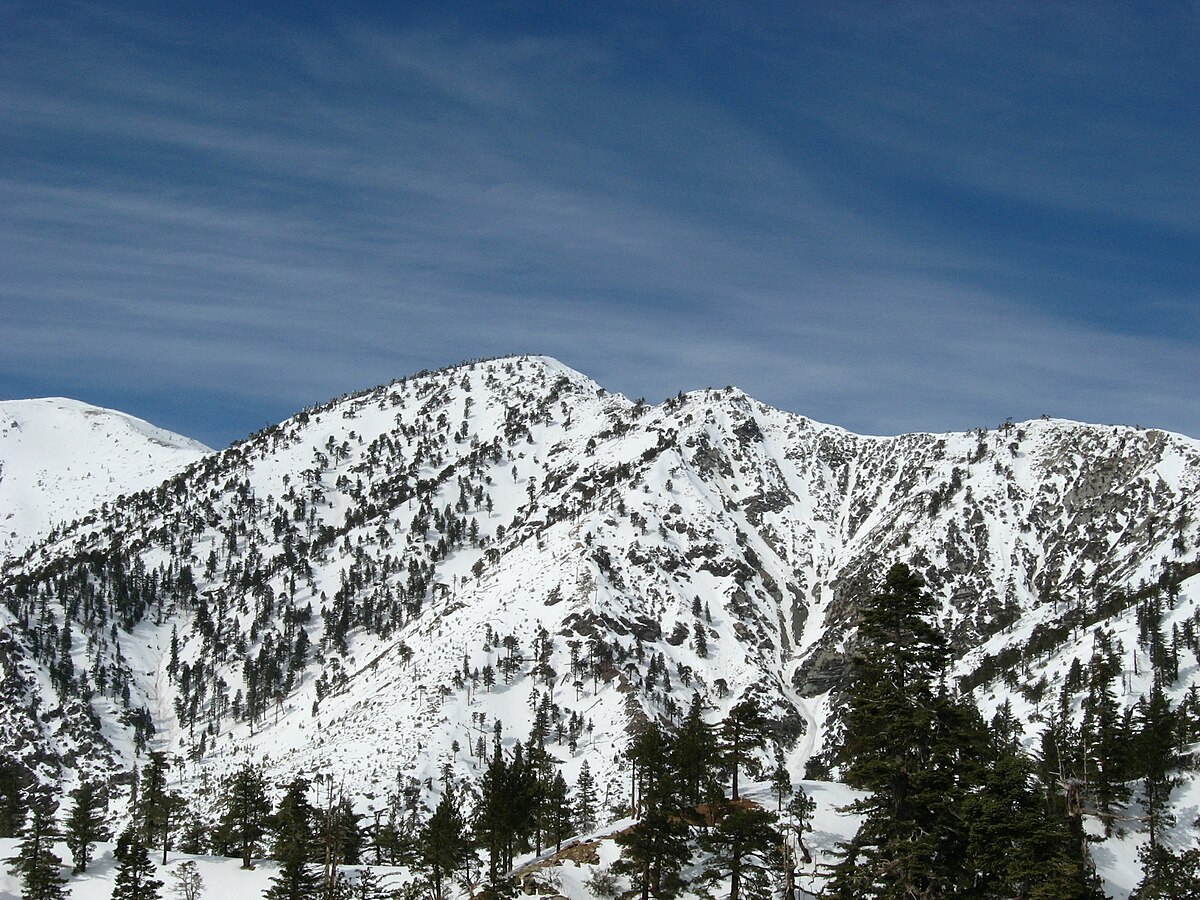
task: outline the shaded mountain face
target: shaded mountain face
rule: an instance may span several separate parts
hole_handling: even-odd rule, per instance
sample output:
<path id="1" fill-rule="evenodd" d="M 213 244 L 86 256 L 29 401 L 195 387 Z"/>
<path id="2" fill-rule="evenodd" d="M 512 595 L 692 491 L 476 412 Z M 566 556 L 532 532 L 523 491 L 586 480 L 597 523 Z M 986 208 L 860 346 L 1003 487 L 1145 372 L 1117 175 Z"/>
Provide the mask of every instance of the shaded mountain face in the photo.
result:
<path id="1" fill-rule="evenodd" d="M 985 705 L 1018 691 L 1031 641 L 1048 678 L 1086 648 L 1093 630 L 1130 620 L 1138 588 L 1169 581 L 1179 622 L 1195 616 L 1198 527 L 1188 506 L 1200 478 L 1199 442 L 1165 432 L 1042 420 L 965 433 L 864 437 L 765 406 L 734 389 L 693 392 L 654 406 L 613 395 L 552 359 L 523 357 L 471 363 L 410 378 L 309 409 L 53 536 L 3 571 L 0 615 L 0 745 L 39 778 L 72 780 L 83 772 L 120 777 L 147 748 L 168 750 L 189 761 L 179 775 L 203 806 L 205 776 L 262 757 L 276 774 L 333 772 L 370 805 L 405 787 L 430 790 L 446 771 L 469 787 L 479 776 L 478 747 L 499 731 L 507 743 L 540 731 L 571 782 L 585 758 L 610 804 L 622 797 L 627 736 L 646 718 L 679 719 L 696 693 L 716 720 L 744 695 L 758 698 L 774 724 L 767 758 L 781 753 L 795 773 L 827 742 L 858 606 L 896 560 L 920 570 L 936 598 L 963 677 Z"/>
<path id="2" fill-rule="evenodd" d="M 213 451 L 201 444 L 125 414 L 62 398 L 0 401 L 0 558 L 21 553 L 35 542 L 48 536 L 55 525 L 69 523 L 115 497 L 155 485 Z"/>

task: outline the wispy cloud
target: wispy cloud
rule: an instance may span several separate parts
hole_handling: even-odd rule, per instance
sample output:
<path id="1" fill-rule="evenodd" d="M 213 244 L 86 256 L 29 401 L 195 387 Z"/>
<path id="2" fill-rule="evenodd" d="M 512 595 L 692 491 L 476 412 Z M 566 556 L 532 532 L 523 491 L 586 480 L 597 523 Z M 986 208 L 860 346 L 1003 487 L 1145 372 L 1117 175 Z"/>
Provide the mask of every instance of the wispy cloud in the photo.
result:
<path id="1" fill-rule="evenodd" d="M 207 23 L 195 33 L 163 21 L 75 12 L 69 29 L 30 19 L 0 44 L 0 126 L 7 138 L 0 150 L 0 295 L 6 351 L 0 359 L 0 393 L 70 393 L 121 405 L 217 444 L 264 423 L 259 417 L 459 358 L 516 351 L 552 353 L 617 390 L 653 398 L 708 384 L 735 383 L 761 399 L 863 431 L 962 428 L 1045 411 L 1078 418 L 1137 421 L 1200 434 L 1200 412 L 1189 388 L 1196 373 L 1196 258 L 1164 257 L 1143 244 L 1198 249 L 1195 180 L 1169 192 L 1165 183 L 1195 167 L 1194 137 L 1164 119 L 1153 134 L 1162 163 L 1126 178 L 1109 163 L 1145 159 L 1144 138 L 1123 134 L 1121 110 L 1074 131 L 1073 120 L 1039 137 L 1051 108 L 1024 122 L 1019 98 L 1066 65 L 1044 46 L 1028 54 L 1032 71 L 998 94 L 985 69 L 953 59 L 1009 27 L 1003 20 L 886 22 L 916 46 L 886 54 L 887 28 L 870 35 L 845 19 L 818 23 L 837 38 L 808 57 L 779 52 L 776 35 L 743 38 L 748 69 L 720 63 L 721 84 L 640 56 L 647 47 L 687 56 L 646 33 L 632 47 L 584 32 L 498 35 L 448 25 L 386 28 L 362 21 L 331 30 L 248 18 L 242 30 Z M 181 395 L 199 399 L 193 426 L 172 407 Z M 241 417 L 219 422 L 218 397 Z M 1133 246 L 1103 232 L 1132 228 Z M 737 82 L 765 93 L 737 99 Z M 947 51 L 946 61 L 921 63 L 933 49 Z M 1054 234 L 1076 221 L 1086 235 Z"/>

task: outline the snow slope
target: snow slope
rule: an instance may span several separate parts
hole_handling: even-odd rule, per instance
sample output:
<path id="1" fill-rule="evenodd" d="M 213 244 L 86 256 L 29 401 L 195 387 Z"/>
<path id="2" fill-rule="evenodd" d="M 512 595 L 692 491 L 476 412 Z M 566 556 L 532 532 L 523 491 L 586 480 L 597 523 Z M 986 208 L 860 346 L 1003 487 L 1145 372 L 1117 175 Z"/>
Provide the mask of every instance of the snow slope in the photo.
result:
<path id="1" fill-rule="evenodd" d="M 1200 442 L 1159 431 L 1042 419 L 961 433 L 866 437 L 765 406 L 735 389 L 695 391 L 652 406 L 614 395 L 553 359 L 517 356 L 421 374 L 315 407 L 199 463 L 169 485 L 110 504 L 105 517 L 70 528 L 31 549 L 0 589 L 7 694 L 0 706 L 0 733 L 41 776 L 71 785 L 80 772 L 127 772 L 152 746 L 187 760 L 176 776 L 201 816 L 212 809 L 211 780 L 249 758 L 266 760 L 277 781 L 297 772 L 336 772 L 369 811 L 410 787 L 431 807 L 445 770 L 469 793 L 481 773 L 474 746 L 499 724 L 507 747 L 528 735 L 539 705 L 549 709 L 552 751 L 571 784 L 586 759 L 608 805 L 618 807 L 628 781 L 622 752 L 646 717 L 678 719 L 696 693 L 715 722 L 742 696 L 755 695 L 776 723 L 764 764 L 779 752 L 799 780 L 809 759 L 829 742 L 857 609 L 896 559 L 917 567 L 938 599 L 960 677 L 1076 610 L 1169 576 L 1181 581 L 1170 624 L 1196 616 L 1200 597 L 1193 583 L 1200 531 L 1187 506 L 1200 484 Z M 1036 706 L 1019 702 L 1034 675 L 1016 668 L 976 682 L 975 696 L 986 710 L 1011 695 L 1034 743 L 1040 727 Z M 1069 628 L 1032 662 L 1052 698 L 1071 659 L 1090 657 L 1090 627 Z M 61 688 L 62 641 L 43 641 L 34 623 L 69 631 L 69 670 L 92 688 L 87 703 Z M 1131 677 L 1136 649 L 1126 606 L 1098 623 L 1121 629 Z M 1105 874 L 1116 887 L 1137 883 L 1129 854 L 1116 852 Z M 1177 694 L 1199 680 L 1193 654 L 1185 648 Z M 1139 682 L 1127 676 L 1126 704 L 1136 703 Z"/>
<path id="2" fill-rule="evenodd" d="M 117 496 L 156 485 L 212 451 L 204 445 L 125 414 L 61 397 L 0 402 L 0 558 L 21 553 L 37 540 L 45 537 L 55 525 L 69 522 Z"/>

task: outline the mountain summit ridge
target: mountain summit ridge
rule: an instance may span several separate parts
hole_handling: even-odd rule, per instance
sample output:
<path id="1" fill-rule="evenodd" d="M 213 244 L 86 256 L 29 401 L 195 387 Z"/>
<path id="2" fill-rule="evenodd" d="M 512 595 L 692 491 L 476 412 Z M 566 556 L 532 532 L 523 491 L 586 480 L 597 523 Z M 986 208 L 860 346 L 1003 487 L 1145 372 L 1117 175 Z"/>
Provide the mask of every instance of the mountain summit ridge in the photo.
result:
<path id="1" fill-rule="evenodd" d="M 152 747 L 190 759 L 183 777 L 203 810 L 202 773 L 220 774 L 248 758 L 266 758 L 275 776 L 339 769 L 359 795 L 379 799 L 413 784 L 428 799 L 446 771 L 467 787 L 480 779 L 478 741 L 491 742 L 497 724 L 507 746 L 543 725 L 570 781 L 586 758 L 600 787 L 620 797 L 628 738 L 649 718 L 677 720 L 697 693 L 711 718 L 751 695 L 772 718 L 771 746 L 797 775 L 836 739 L 836 699 L 853 643 L 856 610 L 898 558 L 924 575 L 955 657 L 953 675 L 969 678 L 984 709 L 1013 697 L 1036 739 L 1037 711 L 1020 698 L 1038 676 L 1056 685 L 1099 627 L 1126 634 L 1134 612 L 1111 599 L 1165 579 L 1174 584 L 1173 622 L 1194 616 L 1200 595 L 1193 572 L 1200 535 L 1187 503 L 1200 481 L 1200 442 L 1155 430 L 1038 420 L 960 433 L 864 437 L 759 403 L 735 388 L 696 390 L 653 405 L 622 397 L 548 357 L 504 357 L 420 374 L 306 409 L 61 532 L 9 566 L 0 582 L 10 688 L 0 708 L 0 730 L 38 777 L 71 781 L 84 771 L 117 775 Z M 987 674 L 980 667 L 1063 621 L 1073 610 L 1102 611 L 1113 610 L 1038 651 L 1035 665 Z M 60 709 L 49 723 L 29 708 Z M 1178 691 L 1196 679 L 1187 667 Z"/>

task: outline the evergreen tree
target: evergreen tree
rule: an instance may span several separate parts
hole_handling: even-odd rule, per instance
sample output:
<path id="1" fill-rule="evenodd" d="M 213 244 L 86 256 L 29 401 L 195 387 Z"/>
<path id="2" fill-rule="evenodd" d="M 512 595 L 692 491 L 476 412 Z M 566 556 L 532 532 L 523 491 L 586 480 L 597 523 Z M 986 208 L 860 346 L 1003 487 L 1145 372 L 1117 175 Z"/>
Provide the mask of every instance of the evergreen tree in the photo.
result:
<path id="1" fill-rule="evenodd" d="M 1175 900 L 1200 897 L 1200 849 L 1187 850 L 1177 856 L 1159 844 L 1145 846 L 1139 854 L 1143 869 L 1143 880 L 1130 896 L 1130 900 Z"/>
<path id="2" fill-rule="evenodd" d="M 1106 837 L 1111 837 L 1115 806 L 1128 800 L 1131 793 L 1125 784 L 1127 764 L 1126 755 L 1129 739 L 1116 695 L 1111 686 L 1112 676 L 1109 667 L 1094 662 L 1092 682 L 1084 702 L 1084 717 L 1080 735 L 1084 774 L 1091 795 L 1094 799 L 1105 828 Z"/>
<path id="3" fill-rule="evenodd" d="M 103 815 L 105 804 L 104 799 L 97 785 L 93 782 L 84 781 L 71 792 L 73 805 L 64 824 L 64 837 L 72 854 L 75 874 L 84 873 L 91 858 L 91 849 L 96 842 L 107 839 L 108 834 Z"/>
<path id="4" fill-rule="evenodd" d="M 1038 791 L 1032 764 L 1027 758 L 996 740 L 997 755 L 985 771 L 982 785 L 963 801 L 958 813 L 970 826 L 961 888 L 981 897 L 1019 897 L 1036 896 L 1069 900 L 1096 896 L 1089 883 L 1089 874 L 1065 819 L 1055 813 L 1049 815 Z"/>
<path id="5" fill-rule="evenodd" d="M 713 727 L 703 721 L 700 695 L 694 692 L 687 713 L 676 735 L 673 745 L 675 770 L 678 774 L 681 798 L 685 805 L 695 807 L 709 799 L 716 793 L 713 789 L 718 761 L 718 752 Z"/>
<path id="6" fill-rule="evenodd" d="M 792 794 L 791 777 L 781 759 L 771 774 L 770 779 L 772 791 L 776 796 L 777 802 L 777 813 L 782 811 L 784 797 L 790 798 Z"/>
<path id="7" fill-rule="evenodd" d="M 54 805 L 49 795 L 33 795 L 29 800 L 26 821 L 22 829 L 16 855 L 8 860 L 11 865 L 11 873 L 22 879 L 22 900 L 63 900 L 66 896 L 63 879 L 59 875 L 61 860 L 53 851 L 53 844 L 59 837 L 54 820 Z"/>
<path id="8" fill-rule="evenodd" d="M 562 841 L 571 835 L 573 819 L 567 785 L 560 771 L 555 773 L 547 792 L 545 822 L 547 842 L 554 842 L 556 852 L 561 849 Z"/>
<path id="9" fill-rule="evenodd" d="M 816 801 L 808 795 L 803 786 L 797 785 L 788 805 L 788 817 L 791 829 L 795 837 L 805 863 L 812 863 L 811 855 L 804 841 L 804 834 L 812 829 L 812 820 L 816 810 Z"/>
<path id="10" fill-rule="evenodd" d="M 502 870 L 506 872 L 511 869 L 517 835 L 524 818 L 527 792 L 525 788 L 522 754 L 516 752 L 511 766 L 505 759 L 498 733 L 493 751 L 489 759 L 488 768 L 480 782 L 480 798 L 475 807 L 474 832 L 488 855 L 489 883 L 495 886 Z"/>
<path id="11" fill-rule="evenodd" d="M 389 895 L 382 886 L 380 878 L 371 868 L 367 867 L 361 870 L 354 885 L 352 895 L 353 900 L 382 900 Z"/>
<path id="12" fill-rule="evenodd" d="M 712 853 L 703 877 L 710 881 L 729 879 L 729 900 L 739 900 L 744 895 L 752 900 L 767 900 L 770 894 L 768 859 L 782 841 L 782 837 L 774 827 L 776 816 L 755 806 L 733 807 L 702 840 L 702 846 Z"/>
<path id="13" fill-rule="evenodd" d="M 1174 821 L 1167 811 L 1170 794 L 1177 782 L 1172 770 L 1178 765 L 1178 755 L 1175 748 L 1175 717 L 1163 690 L 1162 682 L 1156 677 L 1153 682 L 1149 698 L 1139 702 L 1136 711 L 1138 722 L 1136 749 L 1139 766 L 1143 776 L 1143 794 L 1148 824 L 1150 843 L 1156 846 L 1159 833 L 1164 826 L 1169 827 Z"/>
<path id="14" fill-rule="evenodd" d="M 643 819 L 630 829 L 616 836 L 615 841 L 621 848 L 621 858 L 613 865 L 614 871 L 629 873 L 635 893 L 643 900 L 653 896 L 662 900 L 676 896 L 686 885 L 681 872 L 691 857 L 687 829 L 677 818 L 660 809 L 652 809 Z"/>
<path id="15" fill-rule="evenodd" d="M 261 767 L 248 762 L 224 780 L 223 789 L 224 812 L 217 829 L 217 840 L 229 848 L 235 848 L 242 859 L 242 868 L 251 869 L 254 854 L 267 835 L 271 814 L 271 804 L 267 794 L 268 786 Z"/>
<path id="16" fill-rule="evenodd" d="M 24 765 L 6 754 L 0 754 L 0 838 L 13 838 L 19 835 L 26 818 L 26 792 L 34 782 L 33 776 Z"/>
<path id="17" fill-rule="evenodd" d="M 437 807 L 421 832 L 419 843 L 419 853 L 429 880 L 433 900 L 442 900 L 445 896 L 445 883 L 457 867 L 462 864 L 469 849 L 465 825 L 452 786 L 447 782 Z"/>
<path id="18" fill-rule="evenodd" d="M 744 769 L 754 750 L 762 747 L 765 743 L 766 731 L 766 721 L 754 698 L 746 697 L 735 705 L 721 725 L 721 746 L 724 762 L 732 772 L 731 798 L 735 800 L 739 799 L 739 769 Z"/>
<path id="19" fill-rule="evenodd" d="M 169 765 L 166 753 L 162 751 L 152 751 L 147 764 L 143 768 L 136 814 L 141 826 L 140 842 L 149 847 L 159 843 L 162 848 L 162 865 L 166 864 L 171 834 L 178 824 L 177 820 L 186 807 L 181 796 L 167 788 L 167 778 Z"/>
<path id="20" fill-rule="evenodd" d="M 935 687 L 946 661 L 945 643 L 928 620 L 935 610 L 934 600 L 924 589 L 924 579 L 901 563 L 889 570 L 883 589 L 863 608 L 859 621 L 859 644 L 854 655 L 842 755 L 848 783 L 873 793 L 853 807 L 866 816 L 857 835 L 848 845 L 829 888 L 833 896 L 849 898 L 936 894 L 945 887 L 944 865 L 961 856 L 945 831 L 945 808 L 957 799 L 957 772 L 948 769 L 954 751 L 941 744 L 945 719 L 951 718 L 951 700 Z"/>
<path id="21" fill-rule="evenodd" d="M 390 866 L 406 865 L 411 867 L 416 862 L 416 831 L 414 823 L 401 806 L 399 795 L 392 795 L 389 799 L 386 820 L 380 825 L 376 837 L 377 850 Z"/>
<path id="22" fill-rule="evenodd" d="M 631 766 L 632 804 L 636 813 L 645 814 L 651 811 L 662 810 L 674 813 L 678 807 L 678 779 L 672 763 L 674 755 L 668 737 L 657 723 L 650 722 L 634 739 L 627 753 Z"/>
<path id="23" fill-rule="evenodd" d="M 273 854 L 280 867 L 265 895 L 266 900 L 312 900 L 318 896 L 321 885 L 320 878 L 309 863 L 314 845 L 314 819 L 316 814 L 308 798 L 310 783 L 307 779 L 298 776 L 289 783 L 272 819 L 274 838 Z"/>
<path id="24" fill-rule="evenodd" d="M 575 790 L 574 819 L 576 829 L 580 832 L 589 832 L 596 827 L 596 814 L 598 800 L 595 783 L 586 758 L 581 767 Z"/>
<path id="25" fill-rule="evenodd" d="M 155 868 L 150 858 L 149 850 L 136 829 L 128 828 L 119 837 L 114 853 L 117 866 L 112 900 L 158 900 L 163 883 L 155 877 Z"/>

